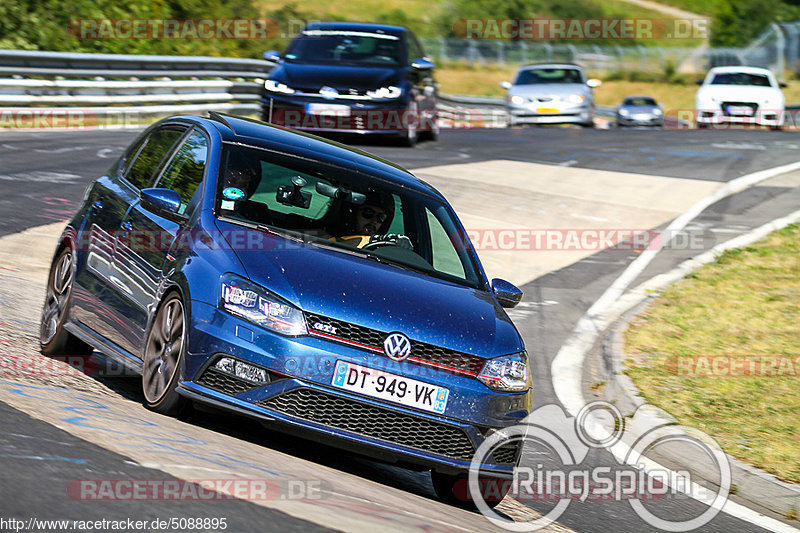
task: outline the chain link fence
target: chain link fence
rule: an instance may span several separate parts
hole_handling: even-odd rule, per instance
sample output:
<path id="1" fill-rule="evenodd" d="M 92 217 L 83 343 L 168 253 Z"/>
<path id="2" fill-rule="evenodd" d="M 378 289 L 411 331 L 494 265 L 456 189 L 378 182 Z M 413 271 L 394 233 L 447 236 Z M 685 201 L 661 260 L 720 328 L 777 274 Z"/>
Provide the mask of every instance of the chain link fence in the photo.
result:
<path id="1" fill-rule="evenodd" d="M 786 68 L 795 71 L 800 70 L 800 22 L 771 24 L 764 33 L 745 48 L 715 48 L 704 46 L 695 48 L 640 46 L 611 46 L 552 43 L 537 41 L 513 41 L 436 38 L 423 39 L 426 52 L 438 61 L 453 61 L 476 65 L 511 65 L 541 62 L 565 62 L 576 63 L 596 73 L 626 72 L 635 71 L 654 73 L 665 73 L 668 69 L 681 74 L 703 75 L 711 66 L 744 65 L 768 68 L 774 71 L 780 80 L 784 81 Z"/>

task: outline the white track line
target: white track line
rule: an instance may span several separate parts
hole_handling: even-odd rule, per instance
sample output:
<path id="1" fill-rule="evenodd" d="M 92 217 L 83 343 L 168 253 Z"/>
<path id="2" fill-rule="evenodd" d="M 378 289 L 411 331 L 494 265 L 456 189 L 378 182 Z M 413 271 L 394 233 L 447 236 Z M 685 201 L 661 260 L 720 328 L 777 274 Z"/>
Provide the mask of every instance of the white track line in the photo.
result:
<path id="1" fill-rule="evenodd" d="M 581 318 L 572 333 L 554 358 L 551 368 L 552 381 L 556 395 L 566 410 L 574 417 L 586 403 L 582 393 L 581 379 L 585 357 L 601 333 L 625 311 L 646 297 L 647 290 L 637 290 L 632 294 L 623 296 L 627 288 L 645 269 L 664 245 L 668 244 L 674 235 L 685 227 L 707 207 L 722 199 L 775 176 L 800 169 L 800 161 L 746 175 L 735 179 L 692 206 L 689 210 L 678 217 L 664 230 L 661 245 L 658 249 L 645 251 L 633 261 Z M 743 246 L 761 238 L 774 229 L 800 219 L 800 210 L 790 215 L 766 224 L 746 234 L 730 240 L 682 264 L 672 271 L 657 277 L 664 286 L 679 279 L 696 267 L 712 260 L 725 249 Z M 797 529 L 734 502 L 727 501 L 723 509 L 727 514 L 772 531 L 797 533 Z"/>

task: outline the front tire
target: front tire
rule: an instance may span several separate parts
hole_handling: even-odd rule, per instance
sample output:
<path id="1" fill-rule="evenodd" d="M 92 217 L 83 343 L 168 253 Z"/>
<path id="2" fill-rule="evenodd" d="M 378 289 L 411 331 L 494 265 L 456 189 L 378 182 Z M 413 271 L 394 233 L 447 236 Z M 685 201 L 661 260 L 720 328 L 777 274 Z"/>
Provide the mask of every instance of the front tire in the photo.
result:
<path id="1" fill-rule="evenodd" d="M 418 105 L 416 101 L 412 99 L 405 113 L 405 131 L 401 135 L 401 145 L 408 147 L 414 147 L 419 140 L 418 123 L 418 115 L 419 117 Z"/>
<path id="2" fill-rule="evenodd" d="M 50 356 L 61 355 L 91 355 L 93 348 L 64 329 L 64 325 L 68 317 L 75 272 L 74 261 L 75 256 L 71 248 L 66 246 L 58 256 L 52 265 L 48 279 L 45 304 L 43 308 L 40 326 L 40 350 L 42 354 Z"/>
<path id="3" fill-rule="evenodd" d="M 171 293 L 161 304 L 151 326 L 145 346 L 143 361 L 142 384 L 146 407 L 158 413 L 173 416 L 180 414 L 186 406 L 186 399 L 180 396 L 176 391 L 180 375 L 180 367 L 183 363 L 187 344 L 187 322 L 183 301 L 177 293 Z"/>

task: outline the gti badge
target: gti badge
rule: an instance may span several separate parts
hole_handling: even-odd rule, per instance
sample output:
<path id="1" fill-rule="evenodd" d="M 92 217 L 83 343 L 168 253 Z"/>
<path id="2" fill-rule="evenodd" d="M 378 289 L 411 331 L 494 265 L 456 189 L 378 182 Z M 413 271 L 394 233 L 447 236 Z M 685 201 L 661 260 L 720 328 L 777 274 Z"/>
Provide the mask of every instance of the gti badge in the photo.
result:
<path id="1" fill-rule="evenodd" d="M 406 336 L 400 333 L 391 333 L 384 341 L 384 353 L 391 359 L 398 362 L 405 360 L 410 355 L 411 347 L 411 342 Z"/>
<path id="2" fill-rule="evenodd" d="M 316 330 L 326 332 L 332 335 L 336 335 L 338 329 L 334 326 L 329 324 L 325 324 L 320 322 L 315 322 L 312 327 Z"/>

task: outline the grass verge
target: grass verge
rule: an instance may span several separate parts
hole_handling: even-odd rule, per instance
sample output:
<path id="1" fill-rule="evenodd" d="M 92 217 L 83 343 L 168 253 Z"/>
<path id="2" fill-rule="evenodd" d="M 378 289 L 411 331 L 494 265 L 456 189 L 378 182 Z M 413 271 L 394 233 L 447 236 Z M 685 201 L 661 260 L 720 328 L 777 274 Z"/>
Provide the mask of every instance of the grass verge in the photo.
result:
<path id="1" fill-rule="evenodd" d="M 631 323 L 626 335 L 627 372 L 648 402 L 668 411 L 683 424 L 696 427 L 714 437 L 726 452 L 748 463 L 772 473 L 784 481 L 800 484 L 800 226 L 795 224 L 769 235 L 766 239 L 746 248 L 731 250 L 668 289 Z M 754 369 L 754 375 L 733 377 L 729 374 L 745 374 Z M 739 366 L 732 366 L 731 361 L 743 361 Z"/>

